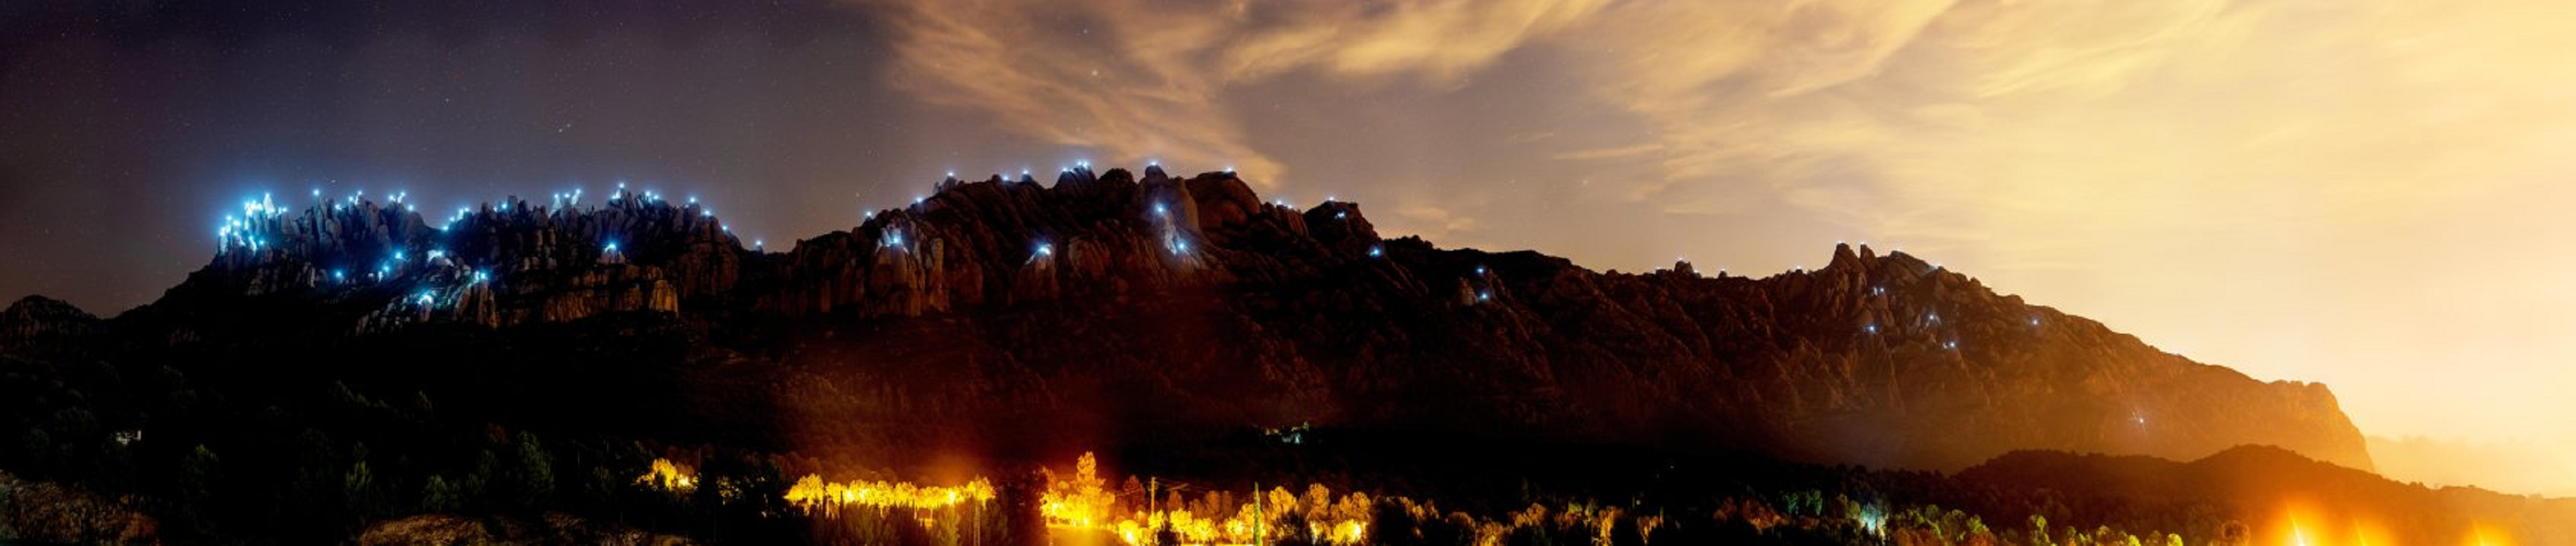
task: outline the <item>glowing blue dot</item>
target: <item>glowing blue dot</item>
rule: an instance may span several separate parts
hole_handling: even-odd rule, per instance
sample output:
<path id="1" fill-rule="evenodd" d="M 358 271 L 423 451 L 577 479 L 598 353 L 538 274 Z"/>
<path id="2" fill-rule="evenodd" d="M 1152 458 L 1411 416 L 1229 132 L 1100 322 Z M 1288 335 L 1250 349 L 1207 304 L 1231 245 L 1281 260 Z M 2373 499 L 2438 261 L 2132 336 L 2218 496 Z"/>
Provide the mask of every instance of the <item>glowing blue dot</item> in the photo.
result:
<path id="1" fill-rule="evenodd" d="M 434 250 L 427 251 L 427 259 L 437 259 L 442 257 L 446 254 L 443 250 Z"/>
<path id="2" fill-rule="evenodd" d="M 1869 324 L 1864 327 L 1864 332 L 1871 334 L 1875 334 L 1879 331 L 1878 327 L 1874 324 Z"/>
<path id="3" fill-rule="evenodd" d="M 1347 212 L 1336 212 L 1334 217 L 1338 220 L 1345 219 L 1347 218 Z"/>
<path id="4" fill-rule="evenodd" d="M 614 253 L 618 251 L 618 244 L 614 242 L 609 242 L 604 246 L 605 251 Z"/>
<path id="5" fill-rule="evenodd" d="M 1036 255 L 1041 256 L 1052 256 L 1052 248 L 1050 244 L 1044 243 L 1040 243 L 1035 250 Z"/>
<path id="6" fill-rule="evenodd" d="M 1367 255 L 1370 257 L 1382 257 L 1383 251 L 1382 247 L 1377 245 L 1372 245 L 1367 251 Z"/>
<path id="7" fill-rule="evenodd" d="M 1478 291 L 1477 300 L 1481 302 L 1490 300 L 1491 296 L 1490 291 Z"/>
<path id="8" fill-rule="evenodd" d="M 1158 216 L 1162 216 L 1167 214 L 1167 208 L 1164 204 L 1158 203 L 1153 206 L 1153 212 Z"/>
<path id="9" fill-rule="evenodd" d="M 1482 265 L 1477 265 L 1474 269 L 1475 274 L 1480 275 L 1485 275 L 1488 271 L 1487 267 Z"/>

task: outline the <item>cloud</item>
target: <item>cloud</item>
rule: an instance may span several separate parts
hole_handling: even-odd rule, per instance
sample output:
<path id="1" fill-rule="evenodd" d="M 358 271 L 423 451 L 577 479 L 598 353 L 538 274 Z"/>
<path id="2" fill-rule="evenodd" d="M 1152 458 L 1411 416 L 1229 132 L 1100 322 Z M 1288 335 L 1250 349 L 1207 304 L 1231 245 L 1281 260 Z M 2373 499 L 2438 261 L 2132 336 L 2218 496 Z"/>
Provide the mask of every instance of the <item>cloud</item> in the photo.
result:
<path id="1" fill-rule="evenodd" d="M 1648 143 L 1629 146 L 1573 150 L 1557 153 L 1552 158 L 1562 160 L 1582 160 L 1627 159 L 1662 151 L 1666 146 L 1659 143 Z"/>
<path id="2" fill-rule="evenodd" d="M 1399 76 L 1445 86 L 1531 40 L 1574 24 L 1602 6 L 1603 0 L 1425 1 L 1374 7 L 1351 2 L 1316 0 L 1277 3 L 1121 0 L 1075 5 L 1032 6 L 1021 2 L 964 0 L 960 1 L 861 1 L 860 5 L 887 15 L 897 62 L 890 79 L 896 88 L 923 101 L 983 113 L 1000 128 L 1053 143 L 1102 149 L 1125 163 L 1150 157 L 1180 164 L 1235 165 L 1265 186 L 1288 176 L 1286 165 L 1250 146 L 1243 123 L 1227 112 L 1227 96 L 1240 87 L 1300 70 L 1314 70 L 1340 78 L 1363 79 Z"/>
<path id="3" fill-rule="evenodd" d="M 1399 207 L 1396 212 L 1400 220 L 1395 223 L 1407 228 L 1407 232 L 1419 234 L 1427 238 L 1438 240 L 1475 231 L 1479 222 L 1473 217 L 1441 207 L 1421 204 L 1407 204 Z"/>

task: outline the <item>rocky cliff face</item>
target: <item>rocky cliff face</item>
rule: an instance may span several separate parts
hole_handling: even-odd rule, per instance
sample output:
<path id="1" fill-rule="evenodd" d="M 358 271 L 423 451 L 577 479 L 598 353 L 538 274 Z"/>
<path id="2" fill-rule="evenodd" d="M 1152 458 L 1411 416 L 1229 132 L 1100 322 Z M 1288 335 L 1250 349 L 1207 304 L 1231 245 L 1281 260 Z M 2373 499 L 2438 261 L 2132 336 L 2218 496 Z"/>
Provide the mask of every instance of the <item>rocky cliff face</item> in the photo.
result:
<path id="1" fill-rule="evenodd" d="M 943 181 L 933 197 L 772 254 L 744 249 L 704 210 L 628 193 L 595 207 L 513 201 L 468 211 L 435 228 L 408 210 L 358 201 L 292 213 L 258 207 L 230 229 L 218 259 L 129 322 L 141 337 L 185 345 L 213 334 L 211 306 L 322 301 L 296 318 L 321 330 L 368 334 L 439 321 L 505 328 L 624 312 L 654 313 L 721 332 L 754 318 L 785 333 L 732 337 L 725 349 L 778 370 L 777 402 L 795 423 L 924 423 L 940 436 L 964 429 L 1168 430 L 1144 426 L 1273 426 L 1292 423 L 1399 430 L 1425 428 L 1522 438 L 1765 450 L 1808 460 L 1953 470 L 2013 449 L 2051 449 L 2197 458 L 2239 444 L 2274 444 L 2347 466 L 2370 468 L 2361 438 L 2323 385 L 2261 381 L 2163 352 L 2100 324 L 1994 293 L 1976 280 L 1904 254 L 1838 246 L 1828 267 L 1757 278 L 1701 275 L 1686 263 L 1648 274 L 1600 273 L 1539 253 L 1440 249 L 1418 238 L 1382 239 L 1354 203 L 1331 202 L 1304 209 L 1264 201 L 1230 172 L 1179 179 L 1150 167 L 1139 177 L 1122 170 L 1063 172 L 1050 187 L 1033 180 Z M 844 434 L 854 426 L 803 426 L 805 435 Z"/>
<path id="2" fill-rule="evenodd" d="M 348 321 L 347 331 L 362 334 L 426 322 L 457 322 L 496 327 L 575 320 L 607 312 L 642 311 L 676 313 L 685 298 L 711 298 L 732 290 L 742 260 L 748 254 L 712 214 L 693 204 L 672 204 L 651 195 L 621 191 L 597 205 L 583 206 L 562 195 L 543 205 L 514 198 L 461 211 L 433 227 L 412 206 L 354 198 L 291 211 L 265 203 L 245 204 L 243 216 L 228 219 L 215 260 L 146 311 L 182 311 L 191 306 L 220 305 L 230 297 L 309 299 L 364 305 L 364 313 L 329 318 Z"/>

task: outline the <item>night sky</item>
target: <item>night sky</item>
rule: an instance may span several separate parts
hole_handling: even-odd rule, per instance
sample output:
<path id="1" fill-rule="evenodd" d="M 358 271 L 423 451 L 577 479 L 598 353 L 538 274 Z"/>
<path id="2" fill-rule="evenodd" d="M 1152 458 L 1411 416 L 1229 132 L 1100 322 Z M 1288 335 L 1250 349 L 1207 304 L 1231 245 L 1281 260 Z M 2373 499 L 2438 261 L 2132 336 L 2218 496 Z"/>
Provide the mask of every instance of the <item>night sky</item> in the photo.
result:
<path id="1" fill-rule="evenodd" d="M 244 197 L 408 193 L 428 210 L 616 183 L 702 198 L 741 235 L 780 249 L 924 194 L 948 170 L 967 178 L 1075 163 L 1135 167 L 1155 159 L 1181 173 L 1236 167 L 1269 198 L 1357 200 L 1386 234 L 1420 234 L 1443 246 L 1543 250 L 1598 269 L 1647 270 L 1687 256 L 1701 269 L 1757 274 L 1822 265 L 1837 240 L 1904 249 L 2040 303 L 2099 319 L 2165 349 L 2268 379 L 2327 381 L 2365 433 L 2542 453 L 2576 449 L 2576 313 L 2575 253 L 2576 153 L 2576 3 L 2343 0 L 1998 3 L 1921 1 L 1699 2 L 1546 0 L 966 2 L 538 2 L 300 3 L 0 2 L 0 297 L 45 293 L 107 316 L 146 302 L 210 259 L 220 217 Z M 2529 471 L 2532 487 L 2576 489 L 2576 463 L 2558 456 Z"/>

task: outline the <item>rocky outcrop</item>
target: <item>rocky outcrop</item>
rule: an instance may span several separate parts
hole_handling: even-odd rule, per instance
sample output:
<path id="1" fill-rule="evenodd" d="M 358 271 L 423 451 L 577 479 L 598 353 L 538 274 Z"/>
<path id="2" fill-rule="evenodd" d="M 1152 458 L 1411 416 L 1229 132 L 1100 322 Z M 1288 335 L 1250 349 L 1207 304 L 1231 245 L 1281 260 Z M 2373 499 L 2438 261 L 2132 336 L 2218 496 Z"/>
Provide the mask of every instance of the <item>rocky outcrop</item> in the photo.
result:
<path id="1" fill-rule="evenodd" d="M 245 204 L 243 216 L 228 218 L 216 259 L 154 306 L 222 305 L 227 298 L 310 298 L 363 304 L 365 312 L 350 318 L 349 331 L 367 333 L 432 322 L 468 323 L 493 327 L 576 320 L 608 312 L 678 312 L 684 299 L 718 299 L 732 292 L 749 255 L 719 219 L 695 204 L 673 204 L 650 194 L 621 191 L 601 203 L 586 206 L 565 195 L 541 204 L 515 198 L 460 211 L 432 226 L 412 207 L 357 198 L 321 203 L 291 212 L 264 202 Z"/>
<path id="2" fill-rule="evenodd" d="M 73 341 L 90 336 L 98 330 L 101 320 L 69 303 L 40 296 L 27 296 L 13 303 L 4 310 L 0 310 L 0 352 L 15 346 Z"/>
<path id="3" fill-rule="evenodd" d="M 341 331 L 379 332 L 431 322 L 504 328 L 639 311 L 702 324 L 736 351 L 780 364 L 782 421 L 897 423 L 946 439 L 961 429 L 1058 430 L 1116 421 L 1119 431 L 1312 423 L 1330 427 L 1428 429 L 1503 437 L 1759 450 L 1819 461 L 1953 470 L 2013 449 L 2092 451 L 2192 459 L 2243 443 L 2276 444 L 2349 467 L 2370 468 L 2362 439 L 2324 385 L 2263 381 L 2161 351 L 2097 323 L 2024 302 L 1907 254 L 1838 245 L 1826 267 L 1755 278 L 1703 274 L 1686 264 L 1644 274 L 1597 272 L 1539 253 L 1440 249 L 1418 238 L 1382 239 L 1356 203 L 1328 202 L 1302 209 L 1263 200 L 1231 172 L 1176 178 L 1152 166 L 1143 172 L 1067 170 L 1050 187 L 1032 179 L 941 180 L 937 194 L 774 254 L 745 249 L 704 209 L 627 193 L 596 206 L 510 201 L 466 211 L 434 228 L 409 211 L 355 200 L 293 213 L 250 206 L 214 262 L 140 315 L 182 317 L 185 310 L 274 301 L 325 301 L 292 321 L 343 321 Z M 210 335 L 212 318 L 126 321 L 157 330 L 137 337 L 184 343 Z M 759 336 L 725 336 L 746 318 L 789 327 Z"/>

